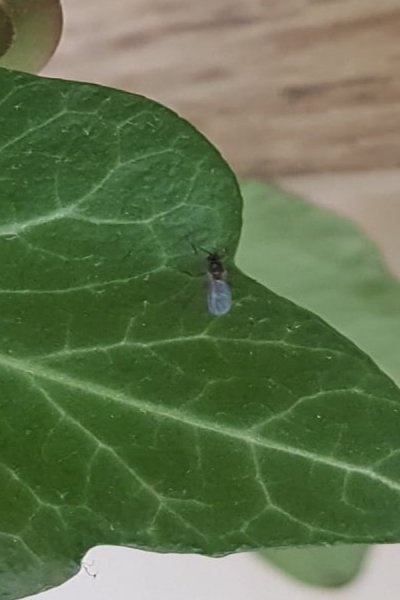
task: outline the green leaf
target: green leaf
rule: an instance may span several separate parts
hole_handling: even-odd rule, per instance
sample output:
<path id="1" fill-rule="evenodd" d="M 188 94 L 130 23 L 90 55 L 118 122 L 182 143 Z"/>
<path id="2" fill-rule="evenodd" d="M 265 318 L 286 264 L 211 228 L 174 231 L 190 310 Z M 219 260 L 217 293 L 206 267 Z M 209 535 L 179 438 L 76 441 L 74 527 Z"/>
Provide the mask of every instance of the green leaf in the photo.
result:
<path id="1" fill-rule="evenodd" d="M 321 209 L 276 187 L 257 182 L 243 182 L 242 190 L 245 200 L 241 241 L 237 256 L 237 265 L 255 279 L 319 315 L 357 344 L 375 360 L 375 362 L 400 384 L 400 362 L 398 356 L 400 333 L 400 283 L 388 270 L 375 244 L 367 238 L 354 223 L 329 211 Z"/>
<path id="2" fill-rule="evenodd" d="M 327 587 L 337 587 L 349 583 L 359 572 L 364 563 L 367 547 L 362 545 L 340 545 L 327 547 L 291 548 L 269 550 L 263 550 L 262 554 L 277 567 L 299 580 L 312 585 Z"/>
<path id="3" fill-rule="evenodd" d="M 62 29 L 62 13 L 59 0 L 0 0 L 0 66 L 34 73 L 44 67 L 54 52 L 60 40 Z"/>
<path id="4" fill-rule="evenodd" d="M 295 196 L 273 186 L 257 182 L 243 182 L 241 187 L 244 198 L 243 230 L 237 257 L 238 265 L 262 283 L 270 285 L 273 289 L 319 314 L 356 342 L 376 360 L 379 365 L 400 381 L 397 353 L 400 335 L 400 287 L 398 281 L 388 272 L 376 247 L 353 223 L 329 211 L 321 209 Z M 367 547 L 337 545 L 329 548 L 303 548 L 268 550 L 262 552 L 268 560 L 298 579 L 316 585 L 341 585 L 353 579 L 360 570 Z"/>
<path id="5" fill-rule="evenodd" d="M 161 551 L 197 552 L 218 555 L 241 549 L 318 543 L 399 541 L 400 477 L 397 454 L 400 435 L 400 392 L 361 351 L 317 317 L 273 293 L 241 273 L 232 263 L 241 227 L 241 200 L 236 182 L 226 163 L 199 133 L 169 110 L 141 97 L 96 86 L 48 80 L 3 71 L 0 75 L 0 303 L 2 348 L 0 362 L 0 599 L 11 599 L 60 582 L 75 571 L 84 552 L 95 544 L 121 544 Z M 191 244 L 213 250 L 226 249 L 224 258 L 233 292 L 233 310 L 220 318 L 207 313 L 204 252 L 193 253 Z"/>

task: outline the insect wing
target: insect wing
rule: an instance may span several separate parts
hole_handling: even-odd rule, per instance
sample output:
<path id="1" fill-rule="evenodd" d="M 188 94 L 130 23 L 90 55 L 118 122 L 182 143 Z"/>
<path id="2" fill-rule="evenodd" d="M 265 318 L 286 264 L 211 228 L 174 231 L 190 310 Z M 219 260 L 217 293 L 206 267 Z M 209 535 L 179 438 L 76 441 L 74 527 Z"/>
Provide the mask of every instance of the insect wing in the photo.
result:
<path id="1" fill-rule="evenodd" d="M 232 302 L 231 291 L 228 283 L 222 280 L 211 278 L 209 282 L 208 297 L 207 296 L 208 305 L 208 309 L 210 313 L 217 316 L 225 314 L 230 310 Z"/>

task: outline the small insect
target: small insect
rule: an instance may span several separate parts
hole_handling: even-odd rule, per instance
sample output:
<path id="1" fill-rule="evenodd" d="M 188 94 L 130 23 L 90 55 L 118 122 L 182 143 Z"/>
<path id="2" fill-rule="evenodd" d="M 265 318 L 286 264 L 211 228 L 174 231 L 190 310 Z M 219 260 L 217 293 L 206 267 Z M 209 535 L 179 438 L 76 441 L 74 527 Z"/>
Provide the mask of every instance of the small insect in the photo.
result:
<path id="1" fill-rule="evenodd" d="M 232 296 L 230 287 L 227 281 L 227 273 L 223 266 L 221 256 L 216 252 L 211 252 L 199 246 L 195 246 L 191 241 L 190 243 L 196 255 L 199 249 L 207 254 L 207 265 L 208 285 L 207 301 L 209 313 L 218 316 L 223 315 L 229 312 L 232 304 Z"/>
<path id="2" fill-rule="evenodd" d="M 208 274 L 209 284 L 207 297 L 208 309 L 211 314 L 218 316 L 226 314 L 231 309 L 232 299 L 231 290 L 227 280 L 227 274 L 224 268 L 219 254 L 215 252 L 207 252 Z"/>

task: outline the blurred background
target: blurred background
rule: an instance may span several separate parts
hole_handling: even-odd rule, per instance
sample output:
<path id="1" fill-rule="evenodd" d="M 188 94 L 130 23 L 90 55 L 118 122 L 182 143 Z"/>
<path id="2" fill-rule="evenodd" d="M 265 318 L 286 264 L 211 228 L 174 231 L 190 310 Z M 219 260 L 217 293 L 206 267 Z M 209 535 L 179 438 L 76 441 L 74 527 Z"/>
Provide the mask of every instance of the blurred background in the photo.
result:
<path id="1" fill-rule="evenodd" d="M 220 150 L 240 176 L 278 182 L 282 187 L 355 220 L 378 244 L 392 273 L 400 274 L 399 242 L 400 196 L 400 4 L 399 0 L 216 0 L 189 1 L 185 0 L 63 0 L 65 27 L 60 46 L 43 73 L 48 76 L 94 82 L 139 93 L 158 100 L 195 124 Z M 375 547 L 360 578 L 349 587 L 334 591 L 308 587 L 286 577 L 256 555 L 244 554 L 216 560 L 193 556 L 165 556 L 118 548 L 98 548 L 90 551 L 81 574 L 57 590 L 36 596 L 44 600 L 61 600 L 66 598 L 165 600 L 252 600 L 373 599 L 382 592 L 387 600 L 398 599 L 400 587 L 400 546 Z"/>

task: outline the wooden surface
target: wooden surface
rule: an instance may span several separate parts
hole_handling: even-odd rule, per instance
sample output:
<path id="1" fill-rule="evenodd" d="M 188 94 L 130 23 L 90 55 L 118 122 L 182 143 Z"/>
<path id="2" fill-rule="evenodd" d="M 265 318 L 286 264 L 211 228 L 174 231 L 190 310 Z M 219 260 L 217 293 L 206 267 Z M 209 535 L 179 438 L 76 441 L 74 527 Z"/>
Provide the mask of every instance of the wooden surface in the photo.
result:
<path id="1" fill-rule="evenodd" d="M 200 0 L 63 0 L 66 26 L 61 46 L 43 74 L 98 82 L 148 95 L 168 105 L 193 122 L 212 140 L 240 173 L 268 176 L 297 173 L 396 167 L 400 162 L 400 0 Z"/>

